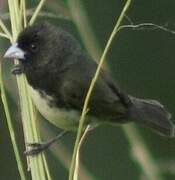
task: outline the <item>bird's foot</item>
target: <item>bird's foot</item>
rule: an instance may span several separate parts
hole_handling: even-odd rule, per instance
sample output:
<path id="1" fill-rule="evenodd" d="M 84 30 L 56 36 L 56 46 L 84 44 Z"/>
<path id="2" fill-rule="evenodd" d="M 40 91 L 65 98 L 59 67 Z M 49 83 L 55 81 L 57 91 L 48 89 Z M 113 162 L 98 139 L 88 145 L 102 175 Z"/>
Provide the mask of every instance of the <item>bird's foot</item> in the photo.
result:
<path id="1" fill-rule="evenodd" d="M 31 156 L 39 154 L 41 152 L 49 147 L 55 142 L 68 132 L 69 131 L 62 131 L 62 132 L 58 134 L 58 135 L 51 139 L 45 142 L 31 143 L 27 143 L 27 148 L 24 153 L 25 155 L 30 156 L 31 154 Z"/>
<path id="2" fill-rule="evenodd" d="M 36 155 L 44 150 L 48 148 L 48 144 L 45 142 L 41 142 L 39 143 L 29 143 L 26 145 L 27 149 L 25 150 L 24 154 L 28 156 L 31 155 Z"/>
<path id="3" fill-rule="evenodd" d="M 19 64 L 16 65 L 15 64 L 11 71 L 13 73 L 11 74 L 18 75 L 19 75 L 23 73 L 24 72 L 24 68 L 23 65 Z"/>

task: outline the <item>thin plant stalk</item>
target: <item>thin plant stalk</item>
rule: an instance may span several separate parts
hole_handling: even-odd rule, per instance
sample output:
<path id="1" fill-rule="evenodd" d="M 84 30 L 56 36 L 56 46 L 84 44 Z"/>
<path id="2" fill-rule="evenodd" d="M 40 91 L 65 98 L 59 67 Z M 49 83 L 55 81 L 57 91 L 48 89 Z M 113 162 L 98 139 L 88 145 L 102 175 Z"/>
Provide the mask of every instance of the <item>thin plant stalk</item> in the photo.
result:
<path id="1" fill-rule="evenodd" d="M 46 172 L 47 178 L 48 180 L 52 180 L 49 169 L 48 164 L 46 158 L 47 157 L 43 155 L 42 159 L 43 158 L 44 165 Z"/>
<path id="2" fill-rule="evenodd" d="M 71 160 L 71 154 L 68 150 L 66 146 L 60 141 L 60 142 L 54 145 L 50 150 L 54 158 L 59 160 L 59 161 L 66 170 L 69 170 L 69 168 Z M 97 178 L 80 162 L 79 161 L 79 165 L 80 169 L 78 173 L 79 173 L 79 179 L 86 180 L 96 180 Z M 49 129 L 41 124 L 41 131 L 44 132 L 45 136 L 47 137 L 54 136 L 54 134 L 51 129 Z"/>
<path id="3" fill-rule="evenodd" d="M 10 40 L 8 36 L 4 33 L 0 32 L 0 37 L 2 37 L 6 38 Z"/>
<path id="4" fill-rule="evenodd" d="M 12 41 L 12 35 L 11 34 L 1 19 L 0 20 L 0 28 L 2 29 L 4 34 Z"/>
<path id="5" fill-rule="evenodd" d="M 127 125 L 123 127 L 122 128 L 130 145 L 131 149 L 131 154 L 134 158 L 134 159 L 138 164 L 138 166 L 140 166 L 142 170 L 144 175 L 146 175 L 147 179 L 156 180 L 162 179 L 160 176 L 160 171 L 157 164 L 156 163 L 150 152 L 145 144 L 143 139 L 138 131 L 134 125 Z M 132 25 L 125 25 L 119 26 L 118 30 L 116 31 L 120 31 L 126 27 L 137 28 L 146 26 L 148 26 L 146 25 L 155 27 L 159 29 L 159 28 L 166 31 L 171 33 L 174 34 L 174 32 L 164 27 L 150 23 L 145 23 L 137 25 L 130 24 Z M 89 18 L 83 18 L 83 22 L 80 21 L 82 21 L 82 17 L 77 20 L 74 18 L 77 16 L 73 16 L 73 18 L 74 22 L 78 29 L 81 34 L 83 30 L 79 29 L 81 26 L 82 25 L 86 27 L 89 26 L 89 21 L 86 20 Z M 71 3 L 69 4 L 70 10 L 74 9 L 71 7 L 70 6 L 71 5 L 74 7 L 73 2 L 76 1 L 76 13 L 80 14 L 81 16 L 82 9 L 78 9 L 79 6 L 79 8 L 83 7 L 81 5 L 77 5 L 77 1 L 79 1 L 80 0 L 75 0 L 71 1 L 71 0 L 67 2 Z M 91 43 L 93 44 L 96 39 L 97 38 L 92 38 L 95 36 L 91 36 L 92 31 L 91 33 L 87 27 L 83 33 L 87 34 L 85 35 L 91 37 Z M 87 49 L 88 49 L 87 43 L 85 42 L 86 40 L 82 34 L 82 40 L 86 43 L 84 43 Z M 97 47 L 92 46 L 90 47 L 94 47 L 94 48 L 91 53 L 96 51 L 96 49 Z M 94 54 L 98 54 L 101 50 L 99 50 Z M 73 14 L 74 14 L 74 12 L 70 13 Z M 100 57 L 96 58 L 99 59 L 99 58 Z"/>
<path id="6" fill-rule="evenodd" d="M 119 28 L 122 21 L 126 12 L 128 9 L 131 3 L 131 0 L 127 0 L 121 13 L 114 28 L 108 41 L 105 48 L 101 58 L 98 65 L 97 69 L 94 76 L 92 80 L 86 96 L 82 112 L 79 123 L 79 129 L 78 127 L 77 137 L 76 139 L 74 148 L 73 153 L 70 170 L 69 176 L 69 180 L 73 180 L 74 175 L 75 171 L 75 165 L 77 153 L 83 129 L 83 126 L 85 119 L 87 113 L 89 100 L 93 90 L 98 77 L 102 66 L 107 54 L 107 53 L 114 38 L 117 34 L 118 28 Z"/>
<path id="7" fill-rule="evenodd" d="M 14 128 L 13 125 L 9 108 L 7 100 L 7 96 L 6 95 L 4 86 L 3 81 L 2 68 L 2 64 L 0 64 L 0 81 L 1 97 L 3 104 L 6 117 L 7 123 L 9 130 L 11 140 L 15 156 L 19 173 L 21 180 L 26 180 L 26 177 L 23 165 L 22 160 L 20 156 L 19 150 L 16 139 L 15 134 Z M 2 37 L 6 37 L 7 38 L 11 41 L 12 41 L 12 36 L 11 34 L 1 19 L 0 20 L 0 25 L 1 29 L 5 32 L 0 34 Z"/>
<path id="8" fill-rule="evenodd" d="M 29 143 L 36 142 L 40 141 L 39 134 L 38 136 L 36 121 L 35 110 L 28 92 L 29 91 L 27 82 L 26 81 L 25 75 L 19 75 L 21 76 L 17 76 L 17 83 L 19 91 L 20 103 L 23 126 L 24 135 L 25 139 L 25 142 Z M 9 9 L 11 24 L 13 37 L 12 38 L 14 43 L 20 31 L 22 30 L 23 24 L 21 20 L 25 15 L 21 14 L 19 2 L 18 0 L 8 0 Z M 40 154 L 32 157 L 30 156 L 27 158 L 28 162 L 28 168 L 31 172 L 32 179 L 41 180 L 47 180 L 48 178 L 47 177 L 49 176 L 46 176 L 49 171 L 48 168 L 46 172 L 44 162 L 42 157 L 45 155 Z M 36 18 L 38 13 L 34 13 L 34 19 L 32 15 L 33 23 Z M 22 6 L 23 10 L 22 12 L 25 13 L 24 7 L 25 3 L 24 1 Z M 28 23 L 24 21 L 24 26 Z M 18 63 L 17 59 L 16 61 L 15 59 L 15 63 Z M 37 10 L 39 11 L 41 8 Z"/>
<path id="9" fill-rule="evenodd" d="M 79 146 L 78 147 L 76 157 L 75 168 L 74 172 L 75 171 L 74 175 L 73 180 L 78 180 L 79 178 L 79 166 L 80 162 L 79 164 L 80 160 L 79 162 L 80 149 L 87 134 L 90 129 L 90 125 L 88 125 L 84 131 L 80 139 Z"/>
<path id="10" fill-rule="evenodd" d="M 25 0 L 21 0 L 20 9 L 21 14 L 22 18 L 21 20 L 23 20 L 23 24 L 25 28 L 27 25 L 27 17 L 26 8 L 26 4 Z"/>
<path id="11" fill-rule="evenodd" d="M 29 25 L 32 25 L 36 19 L 38 15 L 46 0 L 41 0 L 33 14 L 29 22 Z"/>
<path id="12" fill-rule="evenodd" d="M 12 144 L 16 160 L 19 173 L 21 180 L 27 180 L 24 169 L 21 157 L 20 158 L 20 154 L 16 139 L 15 132 L 13 125 L 11 116 L 7 100 L 7 98 L 3 82 L 2 69 L 2 64 L 0 64 L 0 83 L 1 97 L 4 108 L 4 110 L 6 118 L 9 131 Z"/>

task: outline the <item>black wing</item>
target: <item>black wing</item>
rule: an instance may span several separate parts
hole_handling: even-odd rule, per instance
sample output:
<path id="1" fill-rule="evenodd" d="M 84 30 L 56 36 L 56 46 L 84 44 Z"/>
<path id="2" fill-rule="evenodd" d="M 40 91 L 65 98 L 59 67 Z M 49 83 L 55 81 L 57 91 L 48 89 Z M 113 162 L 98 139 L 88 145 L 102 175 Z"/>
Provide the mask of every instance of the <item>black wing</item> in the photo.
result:
<path id="1" fill-rule="evenodd" d="M 97 67 L 97 64 L 85 54 L 80 54 L 72 56 L 77 59 L 70 65 L 64 69 L 61 83 L 56 87 L 60 86 L 59 91 L 60 96 L 64 99 L 64 103 L 69 107 L 80 110 L 82 110 L 84 102 L 91 80 L 93 77 Z M 89 106 L 89 114 L 105 120 L 106 119 L 112 121 L 126 116 L 127 112 L 127 96 L 123 95 L 119 90 L 111 79 L 107 75 L 104 71 L 102 71 L 96 83 L 90 99 Z"/>

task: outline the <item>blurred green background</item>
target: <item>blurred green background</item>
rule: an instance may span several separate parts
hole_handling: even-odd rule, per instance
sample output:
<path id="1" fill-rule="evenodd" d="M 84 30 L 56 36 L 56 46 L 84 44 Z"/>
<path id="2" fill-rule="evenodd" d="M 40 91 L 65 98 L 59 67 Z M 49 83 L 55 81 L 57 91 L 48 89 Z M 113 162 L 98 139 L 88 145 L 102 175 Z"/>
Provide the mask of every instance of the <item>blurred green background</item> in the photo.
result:
<path id="1" fill-rule="evenodd" d="M 107 57 L 107 63 L 113 76 L 124 90 L 128 93 L 138 97 L 156 99 L 163 103 L 167 107 L 174 117 L 175 115 L 175 85 L 174 81 L 175 53 L 175 34 L 170 33 L 160 30 L 145 30 L 135 31 L 131 29 L 124 29 L 118 34 L 118 38 L 114 41 Z M 131 148 L 125 135 L 120 127 L 105 126 L 101 126 L 89 133 L 81 149 L 81 162 L 82 166 L 80 166 L 81 180 L 93 179 L 96 180 L 134 180 L 145 179 L 138 164 L 135 163 L 131 153 Z M 100 48 L 103 50 L 116 21 L 117 16 L 119 15 L 125 2 L 124 0 L 112 0 L 108 1 L 100 0 L 85 0 L 81 2 L 89 20 L 89 25 L 92 29 Z M 175 0 L 133 0 L 132 4 L 127 14 L 134 24 L 145 23 L 149 22 L 161 25 L 175 31 Z M 175 140 L 162 137 L 152 132 L 148 129 L 138 127 L 140 135 L 144 137 L 144 141 L 150 151 L 152 156 L 161 170 L 163 179 L 167 180 L 171 180 L 175 179 Z M 51 173 L 54 179 L 66 180 L 68 176 L 68 171 L 67 169 L 73 148 L 76 135 L 72 133 L 62 138 L 57 144 L 52 146 L 46 153 Z M 4 116 L 2 103 L 0 100 L 0 179 L 5 180 L 18 180 L 19 178 L 16 164 L 6 122 Z M 42 11 L 57 14 L 59 18 L 40 17 L 37 21 L 49 21 L 59 26 L 62 26 L 77 37 L 80 41 L 83 47 L 85 48 L 81 35 L 75 23 L 71 20 L 70 9 L 71 1 L 51 0 L 46 3 Z M 15 78 L 11 75 L 10 70 L 12 66 L 12 62 L 3 60 L 4 80 L 8 95 L 11 110 L 21 152 L 24 162 L 27 163 L 23 154 L 24 149 L 22 128 L 20 120 L 20 113 L 17 107 L 19 103 L 15 83 Z M 51 125 L 45 120 L 38 118 L 40 128 L 42 135 L 42 139 L 48 139 L 56 134 L 60 131 Z M 4 15 L 8 10 L 6 0 L 0 0 L 0 17 L 4 19 L 5 23 L 9 25 L 8 15 Z M 1 59 L 9 44 L 8 40 L 0 39 L 0 55 Z M 27 0 L 27 8 L 35 7 L 38 1 Z M 74 13 L 79 14 L 78 7 Z M 123 23 L 129 24 L 126 18 Z M 79 5 L 75 3 L 75 8 Z"/>

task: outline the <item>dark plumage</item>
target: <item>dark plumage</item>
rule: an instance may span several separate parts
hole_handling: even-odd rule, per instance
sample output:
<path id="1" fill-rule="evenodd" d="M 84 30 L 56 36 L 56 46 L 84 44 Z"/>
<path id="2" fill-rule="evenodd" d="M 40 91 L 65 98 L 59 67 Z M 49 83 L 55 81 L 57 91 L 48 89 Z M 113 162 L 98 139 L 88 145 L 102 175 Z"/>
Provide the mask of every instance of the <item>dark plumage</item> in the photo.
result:
<path id="1" fill-rule="evenodd" d="M 46 99 L 47 111 L 49 111 L 48 107 L 51 108 L 55 108 L 55 112 L 62 110 L 73 114 L 73 117 L 76 113 L 76 118 L 71 118 L 64 114 L 63 119 L 55 119 L 42 110 L 41 103 L 37 104 L 38 98 L 32 96 L 35 103 L 41 113 L 51 122 L 57 126 L 66 129 L 76 129 L 78 123 L 79 114 L 82 109 L 86 94 L 97 67 L 96 62 L 83 51 L 76 40 L 71 35 L 60 28 L 57 28 L 47 23 L 43 23 L 26 28 L 18 37 L 16 47 L 25 54 L 20 56 L 13 52 L 13 56 L 7 51 L 6 57 L 18 57 L 20 60 L 23 67 L 23 71 L 26 75 L 29 84 L 33 89 L 35 91 L 39 92 L 40 99 Z M 149 127 L 163 135 L 170 136 L 174 136 L 174 125 L 170 120 L 171 116 L 170 115 L 159 102 L 151 100 L 141 100 L 127 95 L 122 92 L 113 80 L 109 77 L 107 73 L 102 70 L 96 84 L 90 100 L 88 116 L 86 123 L 97 124 L 104 122 L 116 124 L 134 121 Z"/>

